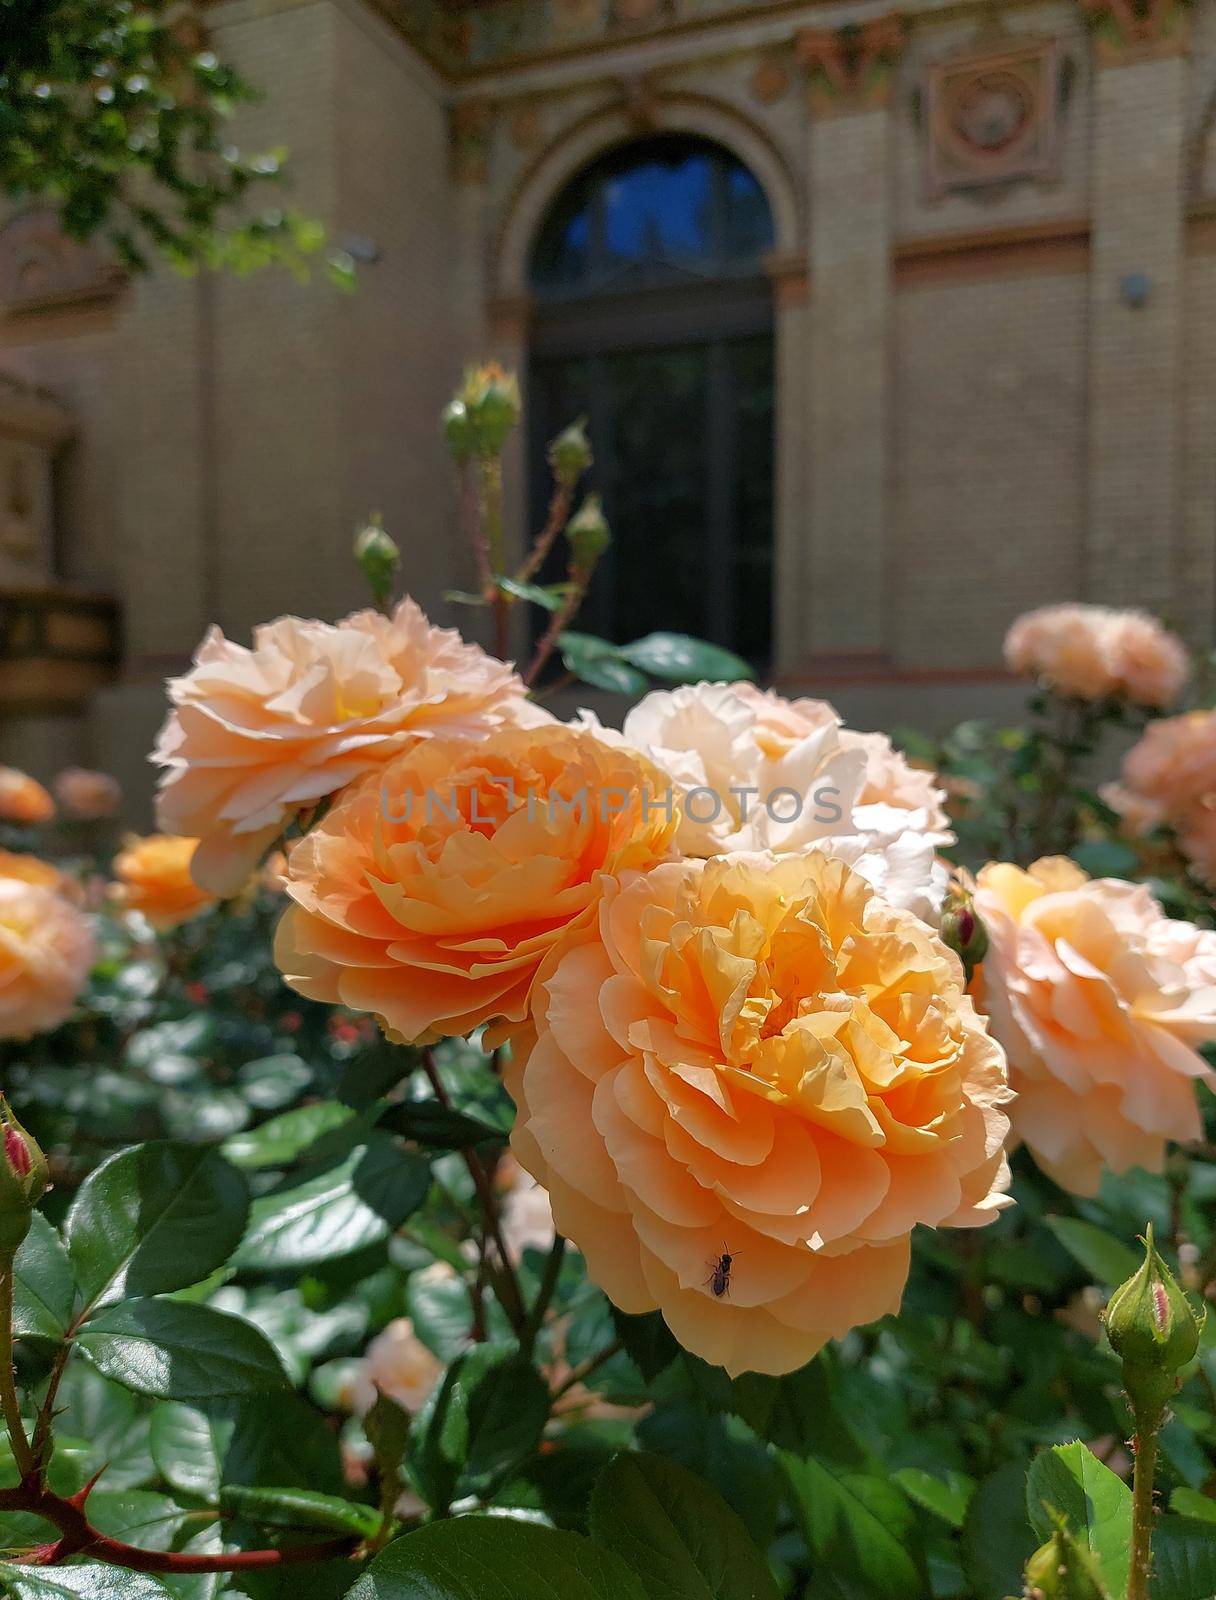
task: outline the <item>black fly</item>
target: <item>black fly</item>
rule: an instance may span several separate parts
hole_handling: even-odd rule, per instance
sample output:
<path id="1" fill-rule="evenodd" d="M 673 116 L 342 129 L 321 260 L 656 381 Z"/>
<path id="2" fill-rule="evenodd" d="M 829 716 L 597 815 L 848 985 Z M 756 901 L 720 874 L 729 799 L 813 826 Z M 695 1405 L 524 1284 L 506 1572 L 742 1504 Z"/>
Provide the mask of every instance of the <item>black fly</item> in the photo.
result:
<path id="1" fill-rule="evenodd" d="M 721 1298 L 728 1293 L 735 1254 L 724 1247 L 720 1255 L 711 1263 L 711 1275 L 706 1281 L 715 1297 Z"/>

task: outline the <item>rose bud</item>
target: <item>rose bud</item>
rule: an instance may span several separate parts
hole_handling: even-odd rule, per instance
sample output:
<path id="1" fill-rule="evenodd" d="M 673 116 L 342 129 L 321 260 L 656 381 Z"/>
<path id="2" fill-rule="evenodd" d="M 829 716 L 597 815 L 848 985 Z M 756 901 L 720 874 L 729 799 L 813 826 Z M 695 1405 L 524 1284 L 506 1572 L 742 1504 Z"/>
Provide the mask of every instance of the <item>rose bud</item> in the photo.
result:
<path id="1" fill-rule="evenodd" d="M 366 579 L 377 604 L 383 606 L 391 597 L 400 560 L 400 552 L 395 542 L 385 531 L 378 513 L 373 513 L 368 523 L 357 535 L 354 542 L 354 556 Z"/>
<path id="2" fill-rule="evenodd" d="M 1028 1600 L 1107 1600 L 1108 1592 L 1092 1557 L 1070 1532 L 1061 1517 L 1050 1539 L 1029 1558 L 1025 1570 L 1025 1595 Z"/>
<path id="3" fill-rule="evenodd" d="M 599 494 L 589 494 L 578 511 L 566 526 L 565 533 L 570 547 L 573 567 L 588 574 L 611 543 L 611 533 L 601 508 L 601 500 Z"/>
<path id="4" fill-rule="evenodd" d="M 1197 1317 L 1186 1296 L 1156 1251 L 1151 1223 L 1144 1238 L 1145 1260 L 1139 1270 L 1114 1292 L 1105 1313 L 1106 1334 L 1113 1350 L 1122 1360 L 1125 1386 L 1138 1422 L 1142 1413 L 1159 1413 L 1178 1386 L 1178 1374 L 1196 1355 L 1206 1313 Z"/>
<path id="5" fill-rule="evenodd" d="M 555 437 L 548 447 L 548 459 L 555 478 L 563 488 L 573 489 L 584 472 L 590 468 L 593 462 L 592 446 L 586 432 L 586 418 L 579 418 Z"/>
<path id="6" fill-rule="evenodd" d="M 0 1127 L 3 1131 L 3 1158 L 0 1162 L 0 1262 L 10 1262 L 29 1230 L 33 1206 L 41 1197 L 48 1185 L 47 1161 L 38 1145 L 12 1114 L 5 1099 L 0 1095 Z"/>

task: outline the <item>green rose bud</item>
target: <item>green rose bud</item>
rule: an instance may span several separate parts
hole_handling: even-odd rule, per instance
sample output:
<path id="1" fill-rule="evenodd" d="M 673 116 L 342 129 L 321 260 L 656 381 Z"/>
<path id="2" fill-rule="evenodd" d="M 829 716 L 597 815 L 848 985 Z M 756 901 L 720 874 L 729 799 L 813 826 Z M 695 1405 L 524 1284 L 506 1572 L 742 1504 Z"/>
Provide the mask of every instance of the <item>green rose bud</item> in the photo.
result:
<path id="1" fill-rule="evenodd" d="M 610 529 L 602 512 L 600 495 L 592 493 L 585 498 L 579 510 L 566 526 L 565 535 L 570 547 L 573 566 L 588 574 L 611 543 Z"/>
<path id="2" fill-rule="evenodd" d="M 989 943 L 987 929 L 975 909 L 971 881 L 968 875 L 960 875 L 953 882 L 943 913 L 941 924 L 941 938 L 959 957 L 963 964 L 966 979 L 969 984 L 975 971 L 986 955 Z"/>
<path id="3" fill-rule="evenodd" d="M 560 433 L 549 445 L 548 457 L 555 479 L 564 488 L 573 489 L 582 475 L 590 468 L 593 462 L 592 448 L 586 432 L 586 418 L 580 418 Z"/>
<path id="4" fill-rule="evenodd" d="M 521 412 L 521 396 L 517 378 L 496 363 L 489 363 L 480 367 L 468 369 L 458 398 L 463 404 L 472 436 L 474 454 L 492 458 L 500 453 L 510 433 L 519 420 Z"/>
<path id="5" fill-rule="evenodd" d="M 474 429 L 464 401 L 457 396 L 446 406 L 442 414 L 442 427 L 449 450 L 455 460 L 459 463 L 465 462 L 473 455 L 476 443 Z"/>
<path id="6" fill-rule="evenodd" d="M 393 592 L 400 555 L 397 545 L 385 530 L 378 513 L 372 515 L 368 523 L 356 536 L 354 543 L 354 555 L 368 583 L 377 604 L 382 606 L 389 600 Z"/>
<path id="7" fill-rule="evenodd" d="M 10 1262 L 29 1230 L 33 1208 L 48 1186 L 48 1170 L 46 1160 L 39 1146 L 13 1115 L 5 1099 L 0 1095 L 0 1129 L 3 1135 L 3 1152 L 0 1158 L 0 1262 Z"/>
<path id="8" fill-rule="evenodd" d="M 1109 1594 L 1092 1556 L 1079 1543 L 1060 1518 L 1050 1539 L 1029 1558 L 1025 1570 L 1025 1600 L 1109 1600 Z"/>
<path id="9" fill-rule="evenodd" d="M 1198 1316 L 1156 1251 L 1151 1223 L 1146 1229 L 1144 1264 L 1112 1296 L 1105 1313 L 1105 1326 L 1111 1347 L 1123 1362 L 1125 1387 L 1139 1422 L 1141 1415 L 1161 1410 L 1177 1387 L 1178 1373 L 1195 1357 L 1206 1312 Z"/>

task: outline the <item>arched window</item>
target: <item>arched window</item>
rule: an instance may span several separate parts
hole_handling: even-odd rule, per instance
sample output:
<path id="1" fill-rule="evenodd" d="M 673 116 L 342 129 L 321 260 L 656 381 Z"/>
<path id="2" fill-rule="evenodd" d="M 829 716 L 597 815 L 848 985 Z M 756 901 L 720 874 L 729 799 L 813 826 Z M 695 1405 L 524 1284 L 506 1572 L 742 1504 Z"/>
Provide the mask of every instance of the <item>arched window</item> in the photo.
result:
<path id="1" fill-rule="evenodd" d="M 688 632 L 727 646 L 763 665 L 771 651 L 773 360 L 771 288 L 761 262 L 773 245 L 773 222 L 764 192 L 749 170 L 723 147 L 700 137 L 664 133 L 615 149 L 579 173 L 555 199 L 538 233 L 530 262 L 536 305 L 529 377 L 534 510 L 544 510 L 546 441 L 567 421 L 585 414 L 596 455 L 594 484 L 602 493 L 614 537 L 578 625 L 622 643 L 659 627 Z"/>

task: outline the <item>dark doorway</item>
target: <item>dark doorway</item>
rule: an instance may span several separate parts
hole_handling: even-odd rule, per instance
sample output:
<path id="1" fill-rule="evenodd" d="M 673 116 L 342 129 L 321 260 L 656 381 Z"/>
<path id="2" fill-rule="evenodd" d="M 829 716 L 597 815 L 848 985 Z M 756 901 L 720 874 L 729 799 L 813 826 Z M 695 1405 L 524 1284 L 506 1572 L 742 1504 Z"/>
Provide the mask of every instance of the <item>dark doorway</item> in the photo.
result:
<path id="1" fill-rule="evenodd" d="M 537 303 L 529 386 L 533 522 L 542 514 L 547 485 L 544 444 L 568 421 L 585 414 L 596 455 L 593 484 L 602 494 L 614 537 L 577 625 L 622 643 L 659 627 L 688 632 L 735 650 L 762 667 L 771 652 L 773 476 L 773 354 L 771 289 L 760 262 L 773 243 L 770 209 L 752 174 L 723 148 L 700 138 L 663 134 L 613 151 L 577 176 L 556 200 L 538 236 L 531 267 Z"/>

